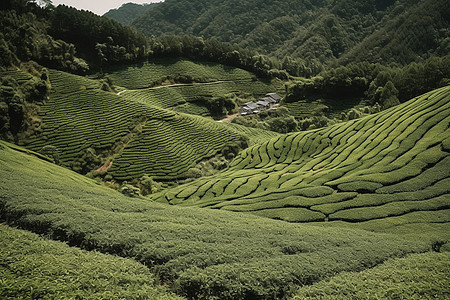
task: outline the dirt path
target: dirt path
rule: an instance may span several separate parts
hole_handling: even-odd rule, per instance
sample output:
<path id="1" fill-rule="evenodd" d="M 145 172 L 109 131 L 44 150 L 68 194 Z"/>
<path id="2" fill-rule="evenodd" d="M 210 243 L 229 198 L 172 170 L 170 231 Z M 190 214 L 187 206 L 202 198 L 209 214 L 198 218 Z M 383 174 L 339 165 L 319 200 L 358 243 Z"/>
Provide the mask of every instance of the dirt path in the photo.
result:
<path id="1" fill-rule="evenodd" d="M 228 115 L 227 116 L 227 117 L 219 121 L 221 122 L 225 122 L 229 123 L 235 118 L 238 116 L 239 116 L 240 113 L 234 113 L 236 114 Z"/>

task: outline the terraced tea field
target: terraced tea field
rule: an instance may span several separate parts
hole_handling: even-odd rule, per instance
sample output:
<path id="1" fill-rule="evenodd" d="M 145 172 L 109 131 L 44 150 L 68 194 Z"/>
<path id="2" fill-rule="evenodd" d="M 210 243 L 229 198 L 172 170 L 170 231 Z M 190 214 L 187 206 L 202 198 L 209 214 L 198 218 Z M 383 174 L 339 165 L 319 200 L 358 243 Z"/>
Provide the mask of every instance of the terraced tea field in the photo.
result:
<path id="1" fill-rule="evenodd" d="M 203 117 L 176 112 L 185 105 L 187 110 L 194 110 L 195 95 L 210 96 L 234 90 L 239 83 L 228 82 L 113 93 L 102 91 L 100 81 L 51 70 L 52 96 L 40 107 L 39 118 L 43 121 L 42 132 L 25 143 L 27 149 L 0 141 L 0 296 L 12 298 L 85 298 L 108 299 L 119 294 L 121 298 L 173 299 L 173 293 L 188 299 L 341 299 L 342 293 L 353 298 L 392 297 L 416 299 L 449 298 L 450 273 L 448 266 L 450 201 L 450 87 L 441 88 L 380 113 L 326 128 L 284 135 L 211 120 Z M 157 179 L 183 178 L 188 170 L 200 161 L 244 140 L 253 146 L 240 152 L 228 169 L 155 194 L 150 197 L 127 197 L 86 177 L 49 162 L 49 158 L 34 152 L 50 146 L 57 150 L 62 163 L 83 172 L 108 165 L 107 173 L 120 180 L 129 180 L 148 174 Z M 23 72 L 12 71 L 7 74 L 23 82 L 29 79 Z M 21 231 L 12 227 L 33 231 L 41 236 Z"/>
<path id="2" fill-rule="evenodd" d="M 168 293 L 165 289 L 155 285 L 156 278 L 146 267 L 130 259 L 125 259 L 96 252 L 88 252 L 69 246 L 63 242 L 51 241 L 29 232 L 2 225 L 0 227 L 0 258 L 2 262 L 0 266 L 1 283 L 0 288 L 0 295 L 2 299 L 102 299 L 106 300 L 115 298 L 126 299 L 135 299 L 139 297 L 150 299 L 184 299 Z"/>
<path id="3" fill-rule="evenodd" d="M 210 116 L 210 113 L 206 107 L 205 101 L 214 97 L 221 97 L 232 94 L 244 94 L 256 98 L 279 89 L 281 85 L 270 82 L 254 81 L 218 81 L 220 82 L 202 83 L 197 83 L 175 86 L 164 86 L 153 88 L 134 90 L 126 90 L 119 93 L 124 98 L 173 110 L 179 112 L 203 116 Z"/>
<path id="4" fill-rule="evenodd" d="M 341 299 L 413 299 L 417 300 L 426 299 L 448 299 L 450 292 L 448 288 L 448 279 L 450 267 L 450 252 L 444 252 L 442 253 L 433 253 L 413 254 L 401 259 L 390 260 L 382 265 L 376 267 L 372 269 L 356 273 L 344 272 L 335 277 L 330 280 L 326 280 L 312 285 L 300 288 L 293 300 L 324 299 L 334 300 Z"/>
<path id="5" fill-rule="evenodd" d="M 201 159 L 213 156 L 231 143 L 236 143 L 249 138 L 239 130 L 212 120 L 168 110 L 134 97 L 124 97 L 100 90 L 100 82 L 62 72 L 51 70 L 50 75 L 52 86 L 52 92 L 49 100 L 41 107 L 39 115 L 43 123 L 43 131 L 25 143 L 29 149 L 39 151 L 47 146 L 53 146 L 58 150 L 61 161 L 66 165 L 84 173 L 100 167 L 105 164 L 111 166 L 107 173 L 119 180 L 129 180 L 147 174 L 157 179 L 172 179 L 181 177 Z M 101 159 L 87 169 L 82 167 L 89 164 L 92 156 L 97 156 Z M 253 130 L 257 136 L 262 136 L 259 131 Z"/>
<path id="6" fill-rule="evenodd" d="M 407 232 L 416 229 L 420 232 L 424 227 L 431 228 L 446 241 L 449 237 L 450 202 L 450 86 L 426 94 L 383 112 L 363 118 L 312 131 L 282 135 L 243 151 L 225 172 L 165 191 L 152 197 L 157 201 L 184 206 L 195 206 L 246 213 L 293 222 L 324 222 L 340 224 L 351 224 L 359 228 L 382 231 Z"/>
<path id="7" fill-rule="evenodd" d="M 140 89 L 152 87 L 156 81 L 172 76 L 180 75 L 189 77 L 196 82 L 234 81 L 245 80 L 251 80 L 255 75 L 242 69 L 222 65 L 217 63 L 201 62 L 194 62 L 189 60 L 175 59 L 156 59 L 149 62 L 107 70 L 104 74 L 112 80 L 114 85 L 120 86 L 129 89 Z"/>
<path id="8" fill-rule="evenodd" d="M 422 237 L 375 233 L 361 230 L 314 226 L 309 224 L 295 224 L 247 214 L 199 208 L 178 207 L 152 202 L 144 198 L 130 198 L 71 171 L 40 159 L 28 150 L 0 141 L 0 223 L 33 231 L 46 237 L 66 242 L 73 247 L 40 239 L 36 236 L 0 227 L 0 257 L 5 258 L 0 266 L 2 283 L 11 284 L 11 298 L 27 298 L 33 285 L 38 284 L 34 297 L 72 297 L 92 295 L 105 298 L 112 295 L 132 299 L 131 291 L 144 298 L 165 298 L 160 287 L 154 286 L 154 277 L 169 290 L 190 299 L 279 299 L 291 295 L 297 288 L 330 280 L 342 272 L 358 272 L 369 269 L 386 261 L 413 253 L 429 252 L 438 240 L 429 240 Z M 429 261 L 445 274 L 441 281 L 448 287 L 448 271 L 435 259 Z M 126 260 L 79 250 L 74 246 L 128 258 Z M 391 275 L 397 266 L 389 262 L 381 271 Z M 353 280 L 355 284 L 364 284 L 365 273 Z M 436 278 L 421 278 L 431 286 Z M 435 296 L 433 290 L 421 296 Z M 385 286 L 374 286 L 380 292 Z M 132 259 L 142 264 L 141 266 L 128 260 Z M 151 271 L 146 272 L 143 264 Z"/>

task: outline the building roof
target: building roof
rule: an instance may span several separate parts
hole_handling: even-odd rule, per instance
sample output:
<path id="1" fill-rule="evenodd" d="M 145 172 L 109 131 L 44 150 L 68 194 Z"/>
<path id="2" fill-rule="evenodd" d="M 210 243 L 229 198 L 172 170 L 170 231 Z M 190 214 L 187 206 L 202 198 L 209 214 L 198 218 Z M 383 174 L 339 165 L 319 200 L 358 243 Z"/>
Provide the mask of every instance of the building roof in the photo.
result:
<path id="1" fill-rule="evenodd" d="M 249 109 L 251 110 L 256 109 L 258 106 L 256 103 L 252 102 L 248 104 L 244 107 Z"/>
<path id="2" fill-rule="evenodd" d="M 270 106 L 271 102 L 262 100 L 261 100 L 256 103 L 257 105 L 266 107 Z"/>
<path id="3" fill-rule="evenodd" d="M 263 97 L 265 98 L 260 98 L 260 100 L 265 101 L 271 103 L 275 103 L 277 102 L 274 98 L 270 97 Z"/>
<path id="4" fill-rule="evenodd" d="M 269 93 L 265 95 L 267 96 L 265 97 L 270 97 L 274 99 L 278 102 L 280 99 L 281 101 L 281 96 L 280 96 L 276 93 Z"/>

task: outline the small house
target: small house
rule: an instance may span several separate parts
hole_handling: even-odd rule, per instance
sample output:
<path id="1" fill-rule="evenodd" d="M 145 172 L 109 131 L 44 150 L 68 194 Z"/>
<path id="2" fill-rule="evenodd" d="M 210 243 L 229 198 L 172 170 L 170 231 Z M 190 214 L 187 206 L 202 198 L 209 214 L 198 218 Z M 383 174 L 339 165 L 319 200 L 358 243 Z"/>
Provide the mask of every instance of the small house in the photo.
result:
<path id="1" fill-rule="evenodd" d="M 269 109 L 272 105 L 277 103 L 281 100 L 281 96 L 275 93 L 269 93 L 264 97 L 259 99 L 256 103 L 252 101 L 245 103 L 243 107 L 240 110 L 240 114 L 243 116 L 251 114 L 256 114 L 260 112 L 261 111 Z"/>
<path id="2" fill-rule="evenodd" d="M 242 115 L 255 114 L 259 112 L 258 107 L 258 105 L 252 101 L 247 103 L 241 108 L 240 112 L 241 114 Z"/>
<path id="3" fill-rule="evenodd" d="M 265 97 L 269 97 L 275 100 L 277 104 L 281 99 L 281 95 L 280 97 L 277 93 L 269 93 L 265 95 L 267 96 Z"/>
<path id="4" fill-rule="evenodd" d="M 271 102 L 267 101 L 268 100 L 263 100 L 261 99 L 260 101 L 256 102 L 257 106 L 260 108 L 266 109 L 270 108 Z"/>
<path id="5" fill-rule="evenodd" d="M 276 100 L 271 97 L 263 97 L 265 98 L 261 98 L 260 100 L 265 101 L 271 104 L 275 104 L 277 103 Z"/>

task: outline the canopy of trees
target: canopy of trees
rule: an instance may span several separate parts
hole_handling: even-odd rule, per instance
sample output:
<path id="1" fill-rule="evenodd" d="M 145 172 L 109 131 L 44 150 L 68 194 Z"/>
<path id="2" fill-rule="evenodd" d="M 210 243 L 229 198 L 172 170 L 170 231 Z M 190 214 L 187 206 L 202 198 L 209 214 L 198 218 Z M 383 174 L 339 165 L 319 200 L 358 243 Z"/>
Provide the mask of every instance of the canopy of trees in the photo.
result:
<path id="1" fill-rule="evenodd" d="M 126 3 L 122 5 L 119 9 L 112 9 L 103 15 L 110 18 L 115 20 L 125 25 L 129 25 L 133 20 L 143 14 L 147 10 L 152 7 L 156 3 L 142 4 L 138 4 L 129 2 L 131 3 Z"/>
<path id="2" fill-rule="evenodd" d="M 371 0 L 309 1 L 279 0 L 265 1 L 261 0 L 247 1 L 229 0 L 225 1 L 213 0 L 168 0 L 143 10 L 131 23 L 148 37 L 159 36 L 163 34 L 185 34 L 237 44 L 243 48 L 253 49 L 262 54 L 277 58 L 283 63 L 282 67 L 295 75 L 306 76 L 320 72 L 323 66 L 331 66 L 337 63 L 346 63 L 358 61 L 368 61 L 372 63 L 398 63 L 403 65 L 424 60 L 433 55 L 443 56 L 449 52 L 450 39 L 449 24 L 450 6 L 446 0 Z"/>
<path id="3" fill-rule="evenodd" d="M 286 102 L 294 102 L 303 99 L 316 99 L 320 98 L 335 99 L 350 98 L 354 97 L 367 99 L 372 104 L 379 103 L 383 108 L 387 108 L 439 87 L 449 84 L 450 80 L 450 54 L 443 57 L 432 57 L 423 62 L 419 63 L 414 62 L 404 67 L 388 67 L 380 64 L 362 63 L 353 63 L 324 71 L 317 76 L 307 79 L 302 79 L 295 82 L 289 86 L 286 98 Z"/>
<path id="4" fill-rule="evenodd" d="M 9 66 L 22 61 L 34 60 L 47 66 L 80 73 L 88 71 L 90 64 L 96 69 L 106 62 L 113 63 L 129 62 L 143 59 L 146 55 L 147 40 L 134 29 L 107 18 L 98 16 L 88 11 L 82 11 L 62 5 L 55 8 L 50 1 L 41 1 L 42 7 L 33 1 L 21 0 L 6 0 L 1 2 L 0 19 L 0 26 L 2 30 L 0 34 L 0 66 Z"/>

